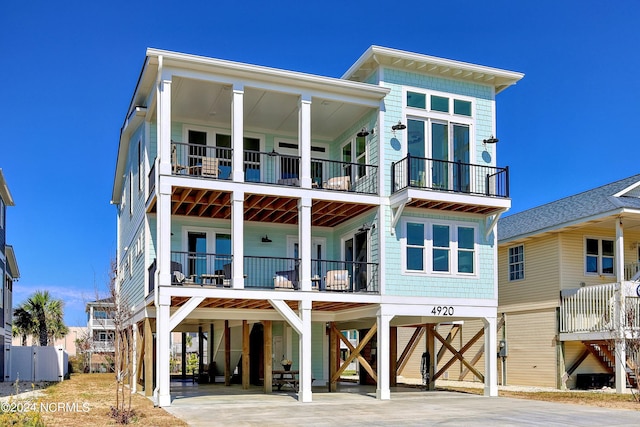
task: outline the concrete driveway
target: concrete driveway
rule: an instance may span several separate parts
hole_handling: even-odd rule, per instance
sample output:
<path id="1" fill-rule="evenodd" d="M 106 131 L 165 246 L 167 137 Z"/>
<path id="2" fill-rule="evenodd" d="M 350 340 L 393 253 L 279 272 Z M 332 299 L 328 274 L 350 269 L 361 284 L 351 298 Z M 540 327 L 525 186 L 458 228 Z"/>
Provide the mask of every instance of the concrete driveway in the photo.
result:
<path id="1" fill-rule="evenodd" d="M 299 403 L 294 392 L 277 392 L 267 395 L 258 387 L 243 391 L 240 386 L 202 385 L 172 387 L 172 406 L 165 409 L 192 426 L 330 426 L 338 425 L 351 426 L 551 426 L 638 426 L 640 422 L 640 411 L 616 410 L 585 406 L 506 398 L 490 398 L 462 393 L 438 391 L 428 392 L 415 388 L 393 388 L 390 401 L 375 400 L 375 390 L 371 387 L 353 387 L 341 389 L 339 393 L 327 393 L 324 388 L 314 388 L 313 403 Z"/>

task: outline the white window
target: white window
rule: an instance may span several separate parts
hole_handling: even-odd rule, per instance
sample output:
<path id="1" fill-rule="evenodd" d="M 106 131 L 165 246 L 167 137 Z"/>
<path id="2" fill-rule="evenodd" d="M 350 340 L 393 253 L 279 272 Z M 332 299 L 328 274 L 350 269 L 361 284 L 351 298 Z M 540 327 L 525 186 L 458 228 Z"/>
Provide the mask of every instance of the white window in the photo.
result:
<path id="1" fill-rule="evenodd" d="M 477 238 L 477 228 L 473 225 L 463 224 L 451 222 L 447 223 L 429 221 L 428 220 L 408 220 L 403 224 L 404 235 L 402 239 L 403 251 L 403 263 L 404 271 L 408 273 L 447 274 L 457 276 L 476 275 L 477 266 L 477 250 L 476 246 Z"/>
<path id="2" fill-rule="evenodd" d="M 367 174 L 367 160 L 366 137 L 360 137 L 356 136 L 342 146 L 342 161 L 344 165 L 346 173 L 350 177 L 352 182 L 354 182 Z"/>
<path id="3" fill-rule="evenodd" d="M 615 245 L 613 240 L 596 238 L 585 238 L 585 273 L 588 274 L 609 275 L 613 276 L 615 273 L 614 267 L 615 263 L 615 255 L 614 251 Z"/>
<path id="4" fill-rule="evenodd" d="M 474 123 L 473 115 L 474 107 L 474 99 L 441 93 L 416 90 L 406 92 L 405 110 L 407 117 L 407 154 L 411 156 L 410 175 L 410 186 L 433 188 L 451 191 L 471 192 L 471 171 L 469 166 L 472 161 L 471 137 L 474 133 L 472 128 Z"/>
<path id="5" fill-rule="evenodd" d="M 509 281 L 522 280 L 524 279 L 524 248 L 523 244 L 518 246 L 510 247 L 508 251 Z"/>

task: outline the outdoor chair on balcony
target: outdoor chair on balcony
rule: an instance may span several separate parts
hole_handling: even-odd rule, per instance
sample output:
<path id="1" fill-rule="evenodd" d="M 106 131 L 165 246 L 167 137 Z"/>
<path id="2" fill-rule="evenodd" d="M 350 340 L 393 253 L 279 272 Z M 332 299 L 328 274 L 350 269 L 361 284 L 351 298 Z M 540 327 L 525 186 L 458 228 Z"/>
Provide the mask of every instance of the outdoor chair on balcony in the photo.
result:
<path id="1" fill-rule="evenodd" d="M 345 291 L 349 290 L 350 282 L 350 276 L 347 270 L 329 270 L 324 278 L 325 284 L 325 289 L 333 291 Z"/>
<path id="2" fill-rule="evenodd" d="M 350 190 L 351 186 L 350 177 L 348 176 L 341 176 L 337 177 L 331 178 L 326 182 L 322 184 L 324 189 L 339 190 L 346 191 Z"/>
<path id="3" fill-rule="evenodd" d="M 297 269 L 282 271 L 276 271 L 274 278 L 274 288 L 279 289 L 298 289 L 298 269 Z"/>
<path id="4" fill-rule="evenodd" d="M 171 153 L 171 158 L 172 170 L 173 174 L 178 174 L 182 171 L 187 169 L 187 167 L 178 163 L 177 152 L 177 148 L 175 144 L 172 144 Z"/>
<path id="5" fill-rule="evenodd" d="M 207 177 L 218 178 L 220 172 L 219 165 L 219 161 L 217 158 L 207 157 L 202 157 L 202 164 L 201 175 Z"/>
<path id="6" fill-rule="evenodd" d="M 173 274 L 174 274 L 175 282 L 181 285 L 186 284 L 195 284 L 195 275 L 186 276 L 180 271 L 174 271 Z"/>

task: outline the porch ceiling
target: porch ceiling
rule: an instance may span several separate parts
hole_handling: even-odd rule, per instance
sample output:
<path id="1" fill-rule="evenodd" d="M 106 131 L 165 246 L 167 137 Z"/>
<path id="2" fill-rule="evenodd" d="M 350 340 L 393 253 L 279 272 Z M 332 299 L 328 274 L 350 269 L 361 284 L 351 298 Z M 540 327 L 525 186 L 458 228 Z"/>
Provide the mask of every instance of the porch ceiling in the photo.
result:
<path id="1" fill-rule="evenodd" d="M 425 199 L 415 199 L 405 205 L 408 207 L 413 207 L 427 209 L 432 209 L 448 211 L 471 213 L 484 215 L 493 213 L 498 210 L 495 206 L 480 205 L 466 204 L 447 201 L 436 201 Z"/>
<path id="2" fill-rule="evenodd" d="M 206 298 L 197 308 L 237 309 L 260 310 L 275 310 L 267 300 L 241 299 L 213 298 Z M 364 307 L 371 304 L 340 302 L 332 302 L 314 301 L 312 304 L 312 310 L 316 311 L 335 312 Z M 189 297 L 172 297 L 171 305 L 175 307 L 180 307 L 190 299 Z M 285 301 L 288 306 L 294 311 L 298 310 L 299 301 Z"/>
<path id="3" fill-rule="evenodd" d="M 177 215 L 224 219 L 231 219 L 230 192 L 182 187 L 174 187 L 171 199 L 172 203 L 172 215 Z M 298 224 L 298 198 L 256 194 L 246 194 L 244 204 L 244 220 L 267 223 Z M 313 199 L 312 205 L 312 226 L 334 227 L 375 207 L 371 205 Z M 149 212 L 156 212 L 155 199 L 150 206 Z"/>
<path id="4" fill-rule="evenodd" d="M 230 85 L 175 77 L 172 92 L 172 114 L 176 121 L 193 121 L 221 125 L 230 128 L 232 93 Z M 244 93 L 244 126 L 248 129 L 262 130 L 269 129 L 279 133 L 298 135 L 298 108 L 299 96 L 291 94 L 246 86 Z M 348 103 L 334 99 L 315 97 L 312 101 L 311 114 L 312 134 L 314 138 L 332 140 L 339 136 L 369 111 L 370 107 Z"/>

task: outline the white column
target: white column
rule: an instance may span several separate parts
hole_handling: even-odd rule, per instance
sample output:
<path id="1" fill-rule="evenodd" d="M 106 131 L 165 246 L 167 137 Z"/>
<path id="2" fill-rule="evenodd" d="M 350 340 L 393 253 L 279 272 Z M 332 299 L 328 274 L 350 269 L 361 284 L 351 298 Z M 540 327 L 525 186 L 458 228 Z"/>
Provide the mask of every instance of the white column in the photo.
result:
<path id="1" fill-rule="evenodd" d="M 615 340 L 615 381 L 617 393 L 623 393 L 626 389 L 626 344 L 624 331 L 625 325 L 625 316 L 626 308 L 624 292 L 624 234 L 622 218 L 618 218 L 616 222 L 616 248 L 615 255 L 617 284 L 615 298 L 615 326 L 616 331 Z"/>
<path id="2" fill-rule="evenodd" d="M 158 406 L 163 407 L 170 406 L 171 402 L 170 389 L 170 331 L 169 327 L 170 309 L 170 297 L 161 293 L 159 295 L 156 320 L 156 388 L 158 392 L 157 397 L 157 402 Z"/>
<path id="3" fill-rule="evenodd" d="M 243 117 L 243 103 L 244 87 L 241 85 L 234 85 L 232 99 L 232 113 L 231 134 L 233 154 L 232 168 L 233 168 L 232 176 L 234 181 L 240 182 L 244 181 L 243 136 L 244 132 Z"/>
<path id="4" fill-rule="evenodd" d="M 232 267 L 232 286 L 235 290 L 244 288 L 244 232 L 243 228 L 244 222 L 244 192 L 239 190 L 234 190 L 232 194 L 231 206 L 232 250 L 233 258 Z"/>
<path id="5" fill-rule="evenodd" d="M 170 242 L 171 234 L 171 186 L 167 184 L 161 179 L 157 200 L 157 250 L 156 257 L 157 269 L 156 292 L 159 286 L 171 286 L 171 246 Z"/>
<path id="6" fill-rule="evenodd" d="M 299 253 L 301 260 L 299 268 L 299 273 L 300 289 L 304 291 L 311 291 L 311 250 L 312 244 L 311 221 L 311 208 L 312 202 L 310 198 L 305 197 L 300 199 L 298 204 L 299 246 Z"/>
<path id="7" fill-rule="evenodd" d="M 312 363 L 311 314 L 312 303 L 308 300 L 304 300 L 300 302 L 299 312 L 302 325 L 302 329 L 299 335 L 299 350 L 300 360 L 299 389 L 298 400 L 302 402 L 312 402 L 312 390 L 311 386 L 312 378 Z"/>
<path id="8" fill-rule="evenodd" d="M 484 335 L 485 341 L 484 346 L 485 350 L 484 355 L 485 355 L 484 394 L 485 396 L 498 397 L 497 374 L 497 321 L 496 317 L 483 318 L 484 328 Z"/>
<path id="9" fill-rule="evenodd" d="M 159 82 L 157 89 L 157 153 L 160 161 L 159 166 L 159 175 L 171 175 L 171 85 L 172 81 L 167 79 Z"/>
<path id="10" fill-rule="evenodd" d="M 376 395 L 377 399 L 384 400 L 390 400 L 390 329 L 389 327 L 390 321 L 393 316 L 379 313 L 377 316 L 377 375 L 378 377 Z"/>
<path id="11" fill-rule="evenodd" d="M 300 97 L 299 106 L 299 143 L 301 160 L 300 165 L 300 175 L 301 187 L 306 188 L 311 188 L 311 113 L 311 98 L 307 94 Z"/>

